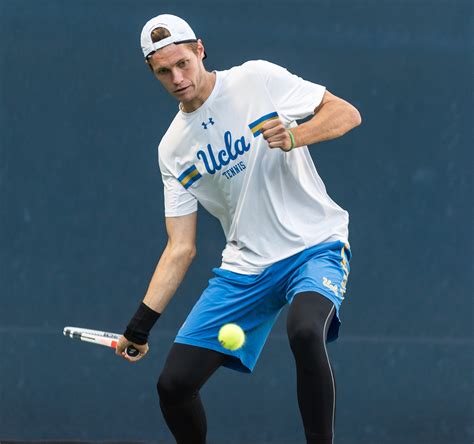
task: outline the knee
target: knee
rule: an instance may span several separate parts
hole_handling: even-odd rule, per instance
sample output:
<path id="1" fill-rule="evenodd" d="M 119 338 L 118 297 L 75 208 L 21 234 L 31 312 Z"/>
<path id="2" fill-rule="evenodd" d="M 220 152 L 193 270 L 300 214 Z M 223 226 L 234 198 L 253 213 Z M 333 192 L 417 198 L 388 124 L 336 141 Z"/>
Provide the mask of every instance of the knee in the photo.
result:
<path id="1" fill-rule="evenodd" d="M 160 400 L 166 403 L 179 403 L 193 396 L 197 393 L 197 389 L 184 378 L 179 375 L 167 373 L 163 372 L 160 376 L 157 383 L 157 389 Z"/>
<path id="2" fill-rule="evenodd" d="M 313 347 L 323 346 L 325 341 L 324 328 L 316 323 L 305 321 L 297 324 L 288 326 L 288 339 L 293 352 L 304 351 L 308 350 L 308 348 Z"/>

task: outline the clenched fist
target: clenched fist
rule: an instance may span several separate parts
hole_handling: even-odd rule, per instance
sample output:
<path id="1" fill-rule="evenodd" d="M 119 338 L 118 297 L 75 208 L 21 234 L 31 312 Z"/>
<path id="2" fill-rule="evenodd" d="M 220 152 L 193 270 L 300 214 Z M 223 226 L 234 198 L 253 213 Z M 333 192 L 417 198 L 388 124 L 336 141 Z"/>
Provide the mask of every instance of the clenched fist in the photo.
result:
<path id="1" fill-rule="evenodd" d="M 139 345 L 131 342 L 127 340 L 123 335 L 119 339 L 116 349 L 116 355 L 122 356 L 125 359 L 130 362 L 135 362 L 141 360 L 145 356 L 149 349 L 148 344 Z M 139 352 L 138 356 L 133 357 L 129 356 L 126 352 L 127 347 L 131 345 L 136 348 Z"/>
<path id="2" fill-rule="evenodd" d="M 289 151 L 294 147 L 292 144 L 292 140 L 288 130 L 283 124 L 280 119 L 274 119 L 265 123 L 262 127 L 262 134 L 264 138 L 268 143 L 270 148 L 278 148 L 284 151 Z"/>

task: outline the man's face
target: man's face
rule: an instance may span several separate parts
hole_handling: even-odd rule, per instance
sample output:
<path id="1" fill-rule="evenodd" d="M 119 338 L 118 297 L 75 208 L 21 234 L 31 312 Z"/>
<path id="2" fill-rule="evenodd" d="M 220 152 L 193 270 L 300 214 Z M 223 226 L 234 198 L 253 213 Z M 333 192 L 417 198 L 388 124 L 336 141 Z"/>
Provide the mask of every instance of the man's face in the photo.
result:
<path id="1" fill-rule="evenodd" d="M 204 50 L 202 44 L 198 41 L 198 56 L 185 44 L 171 44 L 162 48 L 154 53 L 149 59 L 148 62 L 156 77 L 170 94 L 184 104 L 191 102 L 199 95 L 201 89 L 205 71 L 202 61 Z"/>

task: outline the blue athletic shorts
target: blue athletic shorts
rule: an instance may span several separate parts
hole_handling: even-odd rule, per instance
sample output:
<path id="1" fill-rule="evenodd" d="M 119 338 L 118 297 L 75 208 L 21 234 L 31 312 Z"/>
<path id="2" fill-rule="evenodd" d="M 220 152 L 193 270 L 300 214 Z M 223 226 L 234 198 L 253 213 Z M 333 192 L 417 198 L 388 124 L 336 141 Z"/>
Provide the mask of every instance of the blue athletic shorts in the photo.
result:
<path id="1" fill-rule="evenodd" d="M 252 372 L 269 334 L 281 310 L 286 304 L 290 304 L 296 294 L 308 291 L 315 291 L 328 298 L 335 304 L 336 312 L 328 332 L 328 342 L 337 339 L 340 322 L 339 309 L 343 300 L 350 268 L 349 263 L 351 257 L 350 246 L 340 241 L 318 244 L 272 265 L 259 274 L 246 275 L 219 268 L 212 269 L 215 276 L 209 280 L 209 284 L 191 311 L 177 335 L 175 342 L 207 348 L 226 354 L 228 358 L 223 365 L 229 368 L 246 373 Z M 234 352 L 222 347 L 217 338 L 220 327 L 228 323 L 235 323 L 241 326 L 246 335 L 244 346 Z"/>

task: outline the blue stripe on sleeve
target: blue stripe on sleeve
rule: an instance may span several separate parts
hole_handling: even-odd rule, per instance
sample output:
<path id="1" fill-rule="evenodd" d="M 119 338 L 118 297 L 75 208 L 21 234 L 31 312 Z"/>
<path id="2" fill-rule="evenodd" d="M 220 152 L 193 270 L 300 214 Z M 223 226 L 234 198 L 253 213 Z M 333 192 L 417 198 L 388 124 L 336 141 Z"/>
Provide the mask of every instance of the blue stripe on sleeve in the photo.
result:
<path id="1" fill-rule="evenodd" d="M 193 165 L 187 169 L 178 177 L 178 181 L 180 181 L 180 182 L 188 175 L 194 170 L 197 168 L 195 167 L 197 166 Z"/>
<path id="2" fill-rule="evenodd" d="M 274 117 L 278 117 L 278 113 L 277 112 L 274 112 L 270 113 L 261 117 L 255 121 L 248 125 L 251 130 L 256 126 L 263 121 Z"/>

